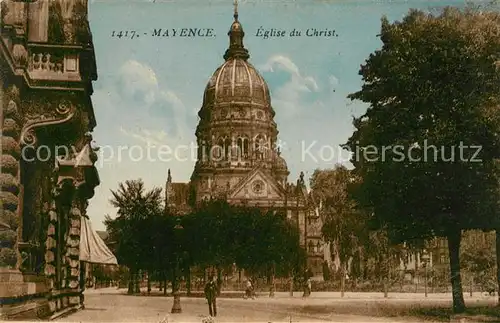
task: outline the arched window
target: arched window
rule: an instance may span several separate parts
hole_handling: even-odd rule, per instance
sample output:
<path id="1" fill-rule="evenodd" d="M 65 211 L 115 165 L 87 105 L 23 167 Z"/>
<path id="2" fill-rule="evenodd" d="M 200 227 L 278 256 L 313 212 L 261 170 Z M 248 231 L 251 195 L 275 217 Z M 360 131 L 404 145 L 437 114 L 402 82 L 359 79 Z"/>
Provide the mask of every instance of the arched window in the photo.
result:
<path id="1" fill-rule="evenodd" d="M 237 145 L 238 153 L 237 151 L 238 157 L 247 158 L 248 156 L 249 151 L 248 142 L 249 142 L 248 138 L 243 137 L 239 137 L 237 140 Z"/>
<path id="2" fill-rule="evenodd" d="M 224 155 L 226 159 L 229 159 L 230 155 L 231 145 L 232 147 L 232 142 L 230 138 L 225 138 L 224 141 Z"/>
<path id="3" fill-rule="evenodd" d="M 242 158 L 244 156 L 243 149 L 243 137 L 242 139 L 241 137 L 237 139 L 237 154 L 238 158 Z"/>
<path id="4" fill-rule="evenodd" d="M 206 162 L 208 159 L 209 153 L 209 148 L 208 143 L 206 140 L 202 139 L 199 144 L 198 151 L 198 159 L 204 162 Z"/>
<path id="5" fill-rule="evenodd" d="M 243 142 L 243 147 L 242 151 L 244 158 L 248 158 L 249 152 L 249 142 L 248 138 L 242 138 Z"/>
<path id="6" fill-rule="evenodd" d="M 224 142 L 222 138 L 220 138 L 216 145 L 212 146 L 211 151 L 211 159 L 213 159 L 215 161 L 221 161 L 222 158 Z"/>

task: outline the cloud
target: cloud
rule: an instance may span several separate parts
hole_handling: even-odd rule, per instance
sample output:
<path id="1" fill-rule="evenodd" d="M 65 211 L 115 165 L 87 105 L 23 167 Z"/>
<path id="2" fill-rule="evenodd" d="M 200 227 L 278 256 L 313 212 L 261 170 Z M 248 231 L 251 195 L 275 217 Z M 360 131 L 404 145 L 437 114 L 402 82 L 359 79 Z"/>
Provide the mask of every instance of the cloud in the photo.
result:
<path id="1" fill-rule="evenodd" d="M 117 73 L 112 78 L 108 78 L 112 81 L 104 84 L 94 93 L 93 99 L 95 106 L 104 106 L 108 109 L 107 113 L 113 113 L 110 117 L 116 119 L 116 115 L 119 114 L 123 124 L 140 124 L 150 128 L 158 128 L 163 130 L 170 136 L 178 135 L 187 131 L 187 123 L 189 117 L 182 99 L 171 89 L 162 84 L 154 70 L 146 64 L 133 60 L 128 60 L 118 69 Z"/>
<path id="2" fill-rule="evenodd" d="M 120 132 L 124 135 L 135 139 L 148 145 L 161 146 L 167 144 L 168 135 L 164 130 L 158 131 L 144 129 L 140 129 L 138 133 L 130 130 L 126 130 L 124 127 L 120 127 Z"/>
<path id="3" fill-rule="evenodd" d="M 136 87 L 145 88 L 158 87 L 158 81 L 155 73 L 152 68 L 146 65 L 134 60 L 128 60 L 121 66 L 120 71 L 120 76 L 124 78 Z"/>
<path id="4" fill-rule="evenodd" d="M 174 111 L 177 115 L 181 114 L 184 115 L 185 113 L 185 106 L 181 99 L 177 96 L 175 92 L 171 91 L 167 91 L 163 92 L 160 92 L 160 99 L 161 99 L 169 103 L 172 107 Z"/>
<path id="5" fill-rule="evenodd" d="M 288 57 L 281 55 L 274 55 L 268 59 L 268 60 L 264 65 L 260 66 L 260 70 L 264 73 L 287 73 L 290 77 L 282 84 L 272 91 L 272 104 L 282 109 L 289 112 L 297 113 L 302 105 L 303 100 L 307 99 L 308 95 L 319 92 L 319 87 L 315 79 L 311 76 L 306 76 L 302 75 L 297 65 Z"/>
<path id="6" fill-rule="evenodd" d="M 336 89 L 336 88 L 339 84 L 339 82 L 338 78 L 333 75 L 331 75 L 330 74 L 329 79 L 330 88 L 332 91 Z"/>
<path id="7" fill-rule="evenodd" d="M 289 58 L 285 56 L 281 55 L 275 55 L 268 59 L 268 60 L 265 64 L 260 67 L 260 70 L 264 72 L 275 72 L 281 70 L 287 72 L 291 75 L 291 80 L 288 84 L 292 84 L 299 89 L 304 91 L 317 92 L 319 88 L 314 78 L 309 76 L 306 77 L 302 76 L 296 64 Z"/>

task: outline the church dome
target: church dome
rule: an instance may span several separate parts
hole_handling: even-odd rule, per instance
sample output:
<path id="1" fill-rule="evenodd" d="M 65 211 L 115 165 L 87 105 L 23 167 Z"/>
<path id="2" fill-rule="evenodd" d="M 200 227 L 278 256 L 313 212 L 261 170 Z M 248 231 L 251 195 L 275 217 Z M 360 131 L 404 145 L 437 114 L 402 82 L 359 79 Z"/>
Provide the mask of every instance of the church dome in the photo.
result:
<path id="1" fill-rule="evenodd" d="M 243 102 L 241 101 L 256 103 L 265 107 L 271 109 L 269 90 L 265 81 L 252 64 L 241 58 L 230 58 L 217 69 L 209 80 L 205 90 L 203 106 L 207 106 L 213 104 L 231 102 Z"/>
<path id="2" fill-rule="evenodd" d="M 288 170 L 287 164 L 285 159 L 281 156 L 281 153 L 279 151 L 275 152 L 274 161 L 274 168 L 278 171 L 283 171 L 287 172 Z"/>
<path id="3" fill-rule="evenodd" d="M 213 118 L 215 110 L 219 107 L 228 107 L 234 110 L 238 106 L 237 116 L 242 116 L 251 114 L 254 107 L 262 111 L 258 113 L 268 114 L 270 118 L 274 117 L 275 113 L 271 105 L 270 95 L 268 86 L 263 78 L 252 64 L 248 62 L 250 56 L 248 51 L 243 44 L 244 33 L 242 25 L 238 20 L 238 15 L 235 11 L 233 22 L 228 33 L 229 39 L 229 46 L 224 55 L 225 62 L 217 68 L 209 80 L 204 92 L 202 108 L 199 113 L 200 118 L 207 120 Z M 242 106 L 246 106 L 248 111 L 241 111 Z M 230 113 L 227 109 L 225 112 Z"/>

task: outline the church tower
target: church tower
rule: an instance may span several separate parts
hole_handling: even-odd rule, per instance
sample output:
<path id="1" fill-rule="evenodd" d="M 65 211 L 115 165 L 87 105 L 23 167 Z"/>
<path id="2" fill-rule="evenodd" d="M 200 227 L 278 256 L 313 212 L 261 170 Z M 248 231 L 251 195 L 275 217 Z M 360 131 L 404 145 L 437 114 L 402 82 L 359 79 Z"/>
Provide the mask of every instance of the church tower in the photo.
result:
<path id="1" fill-rule="evenodd" d="M 211 197 L 228 199 L 235 198 L 235 190 L 240 186 L 247 186 L 239 199 L 252 199 L 263 200 L 271 198 L 273 193 L 280 195 L 285 188 L 289 172 L 285 161 L 276 148 L 278 130 L 274 120 L 275 112 L 272 106 L 268 86 L 263 78 L 249 61 L 249 52 L 243 44 L 244 32 L 241 24 L 238 19 L 237 3 L 235 3 L 234 20 L 228 33 L 229 39 L 229 46 L 223 57 L 225 61 L 211 76 L 205 89 L 202 106 L 198 114 L 200 118 L 196 131 L 198 149 L 197 160 L 191 179 L 197 202 Z"/>

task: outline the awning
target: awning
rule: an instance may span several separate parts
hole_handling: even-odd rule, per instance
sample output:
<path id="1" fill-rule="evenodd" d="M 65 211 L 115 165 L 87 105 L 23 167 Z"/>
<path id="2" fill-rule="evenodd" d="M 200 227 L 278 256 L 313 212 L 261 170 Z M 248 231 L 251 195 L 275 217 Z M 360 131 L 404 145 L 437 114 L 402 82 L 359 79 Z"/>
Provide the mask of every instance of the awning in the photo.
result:
<path id="1" fill-rule="evenodd" d="M 85 261 L 90 263 L 101 264 L 118 265 L 117 260 L 113 253 L 109 249 L 104 242 L 92 228 L 91 225 L 90 220 L 85 217 L 81 217 L 81 226 L 80 249 L 80 260 Z"/>

